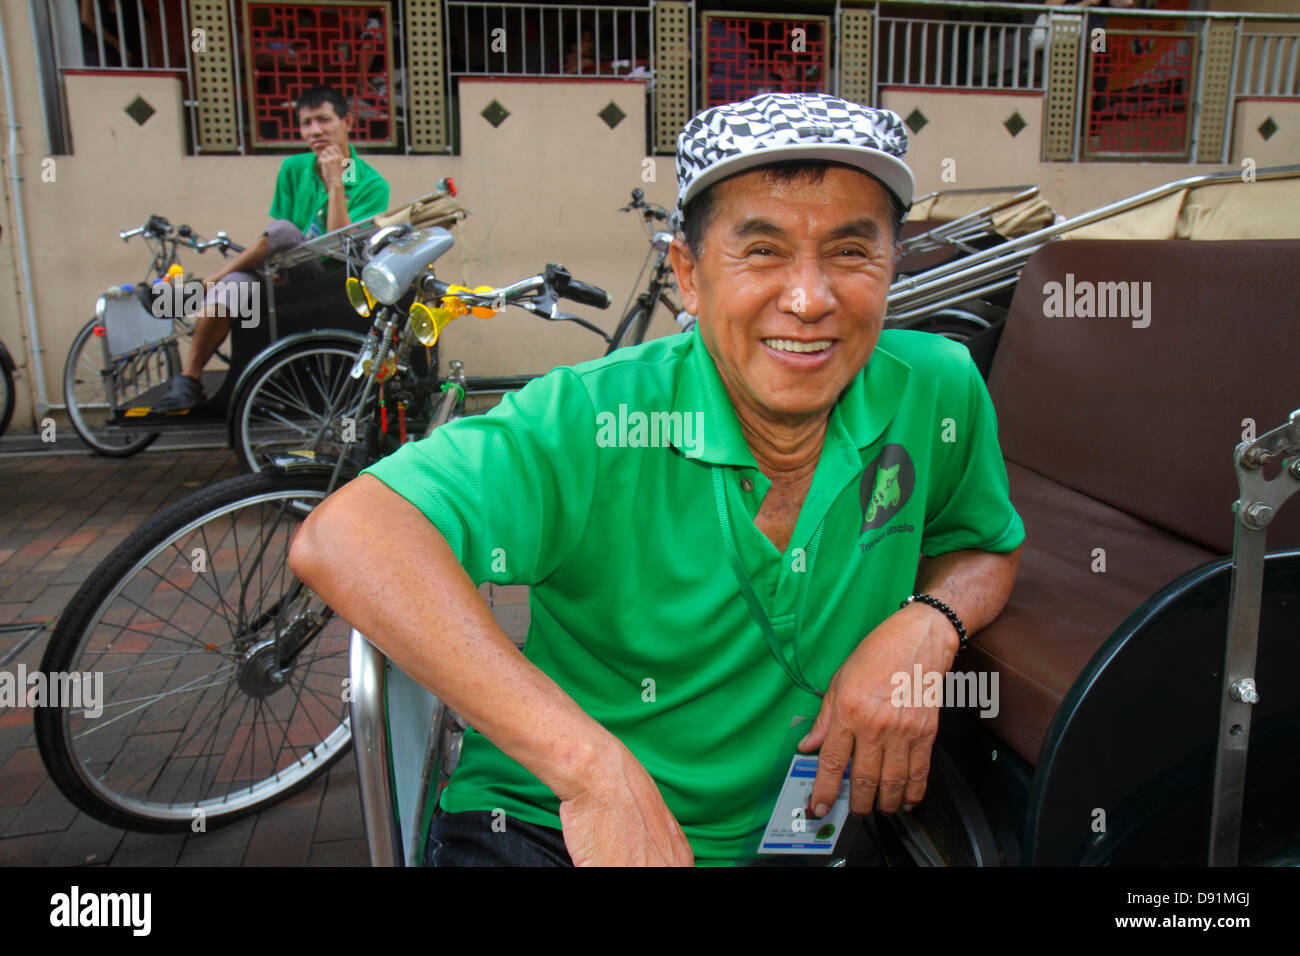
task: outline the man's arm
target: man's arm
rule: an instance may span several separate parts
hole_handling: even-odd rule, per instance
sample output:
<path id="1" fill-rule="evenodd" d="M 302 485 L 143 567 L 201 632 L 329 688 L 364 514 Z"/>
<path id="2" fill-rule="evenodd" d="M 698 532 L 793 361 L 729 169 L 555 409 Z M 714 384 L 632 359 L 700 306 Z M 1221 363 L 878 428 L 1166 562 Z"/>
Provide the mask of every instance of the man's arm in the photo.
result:
<path id="1" fill-rule="evenodd" d="M 232 258 L 225 260 L 222 265 L 207 276 L 205 284 L 210 285 L 223 279 L 227 275 L 235 271 L 252 272 L 262 265 L 269 253 L 269 240 L 264 232 L 255 243 L 249 246 Z"/>
<path id="2" fill-rule="evenodd" d="M 931 751 L 938 727 L 938 707 L 895 706 L 893 675 L 902 673 L 910 680 L 918 663 L 924 674 L 946 674 L 960 645 L 956 629 L 944 614 L 925 604 L 913 603 L 889 616 L 864 639 L 834 675 L 812 730 L 798 746 L 805 753 L 821 747 L 818 773 L 809 804 L 810 815 L 823 817 L 834 801 L 846 767 L 852 761 L 850 807 L 853 813 L 869 814 L 878 801 L 881 812 L 890 813 L 916 805 L 925 794 Z M 1005 554 L 966 549 L 921 560 L 916 591 L 928 593 L 951 607 L 972 635 L 993 621 L 1010 596 L 1021 554 L 1021 548 Z"/>
<path id="3" fill-rule="evenodd" d="M 419 510 L 375 477 L 363 474 L 318 505 L 298 533 L 290 551 L 291 570 L 414 679 L 434 692 L 498 747 L 540 779 L 561 800 L 560 813 L 567 847 L 575 863 L 691 863 L 690 847 L 650 777 L 623 744 L 588 715 L 559 686 L 521 654 L 500 627 L 441 533 Z"/>
<path id="4" fill-rule="evenodd" d="M 327 201 L 326 232 L 332 232 L 350 224 L 352 220 L 348 211 L 343 179 L 344 169 L 350 156 L 332 145 L 321 151 L 318 161 L 321 177 L 327 188 Z"/>

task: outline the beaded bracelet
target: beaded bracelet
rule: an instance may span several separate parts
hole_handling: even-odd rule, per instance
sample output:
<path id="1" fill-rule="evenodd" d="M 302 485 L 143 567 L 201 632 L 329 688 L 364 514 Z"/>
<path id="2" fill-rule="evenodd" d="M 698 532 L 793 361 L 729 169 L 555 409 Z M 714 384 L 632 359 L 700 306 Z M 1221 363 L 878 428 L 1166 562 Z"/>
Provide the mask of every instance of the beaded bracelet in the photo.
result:
<path id="1" fill-rule="evenodd" d="M 913 593 L 899 605 L 901 609 L 914 602 L 921 603 L 931 606 L 945 615 L 956 629 L 959 637 L 959 647 L 955 656 L 959 656 L 967 648 L 968 638 L 966 629 L 961 620 L 949 606 L 927 593 Z"/>

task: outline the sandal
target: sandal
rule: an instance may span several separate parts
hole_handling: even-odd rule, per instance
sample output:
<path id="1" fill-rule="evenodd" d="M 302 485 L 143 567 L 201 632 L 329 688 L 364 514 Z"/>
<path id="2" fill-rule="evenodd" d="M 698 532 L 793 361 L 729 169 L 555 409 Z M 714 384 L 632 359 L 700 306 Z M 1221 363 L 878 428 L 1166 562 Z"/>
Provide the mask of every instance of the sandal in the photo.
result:
<path id="1" fill-rule="evenodd" d="M 205 399 L 203 385 L 199 380 L 183 375 L 175 375 L 171 381 L 169 389 L 165 396 L 151 409 L 151 413 L 158 414 L 191 410 Z"/>

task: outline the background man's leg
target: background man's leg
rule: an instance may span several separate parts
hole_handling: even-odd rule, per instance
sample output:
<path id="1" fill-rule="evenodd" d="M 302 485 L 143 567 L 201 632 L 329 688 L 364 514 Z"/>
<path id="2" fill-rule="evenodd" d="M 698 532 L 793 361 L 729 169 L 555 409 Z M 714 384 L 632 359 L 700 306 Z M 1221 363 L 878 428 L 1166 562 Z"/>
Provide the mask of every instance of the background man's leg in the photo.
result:
<path id="1" fill-rule="evenodd" d="M 236 271 L 227 274 L 206 290 L 204 313 L 196 318 L 192 342 L 183 372 L 172 379 L 168 392 L 154 407 L 154 413 L 164 413 L 182 411 L 195 407 L 204 400 L 204 392 L 201 382 L 201 374 L 206 364 L 229 334 L 230 317 L 240 315 L 241 299 L 248 300 L 239 291 L 249 283 L 256 283 L 261 280 L 251 273 Z"/>
<path id="2" fill-rule="evenodd" d="M 239 288 L 243 283 L 260 281 L 260 277 L 253 274 L 269 256 L 304 242 L 304 236 L 297 226 L 286 220 L 272 221 L 255 243 L 226 264 L 225 269 L 215 274 L 216 281 L 207 291 L 204 314 L 197 319 L 191 347 L 183 371 L 173 378 L 168 392 L 155 408 L 156 412 L 180 411 L 196 407 L 204 398 L 200 374 L 230 332 L 230 316 L 239 314 L 240 301 Z"/>
<path id="3" fill-rule="evenodd" d="M 229 331 L 230 323 L 229 317 L 212 314 L 212 306 L 205 307 L 205 313 L 197 319 L 188 358 L 182 375 L 198 380 L 206 364 L 225 339 Z"/>

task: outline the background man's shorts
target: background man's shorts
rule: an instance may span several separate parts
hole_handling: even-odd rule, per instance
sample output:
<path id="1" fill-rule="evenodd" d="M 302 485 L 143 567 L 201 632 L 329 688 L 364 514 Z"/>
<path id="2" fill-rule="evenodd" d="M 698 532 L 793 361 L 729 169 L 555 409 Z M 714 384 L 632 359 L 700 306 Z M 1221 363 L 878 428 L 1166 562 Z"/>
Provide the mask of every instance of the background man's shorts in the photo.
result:
<path id="1" fill-rule="evenodd" d="M 240 288 L 242 284 L 262 282 L 262 275 L 235 270 L 207 289 L 204 303 L 218 315 L 232 316 L 240 315 Z M 282 219 L 272 221 L 264 232 L 269 241 L 269 255 L 280 253 L 307 241 L 301 230 L 292 222 Z M 311 261 L 289 269 L 286 277 L 291 281 L 313 278 L 323 275 L 325 270 L 319 261 Z"/>

